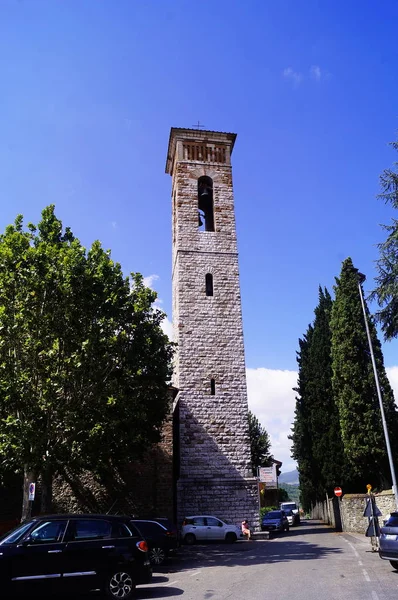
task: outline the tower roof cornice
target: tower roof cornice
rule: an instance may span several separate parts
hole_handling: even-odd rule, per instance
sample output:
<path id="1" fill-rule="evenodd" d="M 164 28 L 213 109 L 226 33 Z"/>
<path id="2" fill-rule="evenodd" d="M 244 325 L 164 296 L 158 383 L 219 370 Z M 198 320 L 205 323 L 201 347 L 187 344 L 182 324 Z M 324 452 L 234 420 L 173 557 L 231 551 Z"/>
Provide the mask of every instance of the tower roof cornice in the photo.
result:
<path id="1" fill-rule="evenodd" d="M 201 143 L 205 142 L 224 144 L 229 146 L 230 155 L 232 153 L 237 135 L 236 133 L 212 131 L 208 130 L 184 128 L 179 128 L 171 127 L 167 155 L 165 173 L 171 174 L 174 157 L 176 149 L 176 144 L 178 140 Z"/>

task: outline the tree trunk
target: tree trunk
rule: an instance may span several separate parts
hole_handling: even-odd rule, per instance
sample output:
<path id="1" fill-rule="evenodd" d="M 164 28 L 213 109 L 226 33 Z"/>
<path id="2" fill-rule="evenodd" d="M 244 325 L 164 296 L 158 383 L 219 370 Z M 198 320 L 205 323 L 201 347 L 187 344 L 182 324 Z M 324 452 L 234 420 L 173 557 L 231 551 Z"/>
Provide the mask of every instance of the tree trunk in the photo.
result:
<path id="1" fill-rule="evenodd" d="M 41 513 L 48 514 L 52 512 L 52 494 L 53 474 L 51 468 L 45 467 L 42 472 L 41 477 Z"/>
<path id="2" fill-rule="evenodd" d="M 29 487 L 30 483 L 36 482 L 36 473 L 32 470 L 26 465 L 24 466 L 23 489 L 23 494 L 22 509 L 21 522 L 25 521 L 31 517 L 32 507 L 33 502 L 29 501 Z"/>

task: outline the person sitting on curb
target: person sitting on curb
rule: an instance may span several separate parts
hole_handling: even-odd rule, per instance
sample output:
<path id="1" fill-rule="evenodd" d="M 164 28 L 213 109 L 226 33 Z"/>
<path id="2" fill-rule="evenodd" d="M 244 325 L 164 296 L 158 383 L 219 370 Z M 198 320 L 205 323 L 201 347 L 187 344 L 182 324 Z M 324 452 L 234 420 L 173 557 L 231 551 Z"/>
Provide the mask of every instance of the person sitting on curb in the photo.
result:
<path id="1" fill-rule="evenodd" d="M 247 538 L 249 541 L 251 538 L 251 533 L 248 521 L 246 519 L 242 522 L 241 526 L 242 532 Z"/>

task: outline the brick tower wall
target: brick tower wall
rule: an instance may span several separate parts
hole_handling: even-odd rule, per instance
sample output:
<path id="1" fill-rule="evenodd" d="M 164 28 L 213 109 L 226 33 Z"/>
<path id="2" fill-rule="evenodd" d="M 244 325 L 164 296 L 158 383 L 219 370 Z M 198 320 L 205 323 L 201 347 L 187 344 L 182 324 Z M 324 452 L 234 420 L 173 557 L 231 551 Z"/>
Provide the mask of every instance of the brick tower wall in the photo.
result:
<path id="1" fill-rule="evenodd" d="M 175 367 L 174 385 L 178 388 L 180 465 L 177 485 L 178 499 L 178 519 L 194 514 L 211 514 L 239 522 L 248 517 L 252 525 L 258 524 L 258 504 L 257 485 L 251 474 L 247 394 L 239 274 L 230 153 L 233 141 L 224 134 L 186 130 L 173 130 L 182 133 L 174 148 L 172 173 L 173 177 L 173 318 L 175 340 L 178 345 Z M 198 179 L 203 176 L 211 177 L 213 184 L 215 231 L 198 231 Z M 187 136 L 198 136 L 212 149 L 215 142 L 224 144 L 223 162 L 218 163 L 199 160 L 188 160 L 185 151 Z M 213 296 L 206 296 L 205 277 L 209 272 L 213 277 Z M 211 379 L 215 380 L 215 394 L 211 395 Z"/>

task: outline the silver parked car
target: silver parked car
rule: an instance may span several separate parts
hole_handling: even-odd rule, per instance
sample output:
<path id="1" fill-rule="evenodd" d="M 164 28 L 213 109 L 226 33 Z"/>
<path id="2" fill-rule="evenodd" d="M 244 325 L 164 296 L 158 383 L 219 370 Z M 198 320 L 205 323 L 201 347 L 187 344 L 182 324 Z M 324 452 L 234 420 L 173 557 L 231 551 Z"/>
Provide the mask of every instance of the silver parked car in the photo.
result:
<path id="1" fill-rule="evenodd" d="M 222 520 L 213 516 L 208 515 L 186 516 L 182 526 L 181 535 L 182 539 L 186 544 L 193 545 L 196 541 L 217 540 L 232 543 L 239 539 L 245 538 L 240 528 L 233 524 L 229 524 Z"/>
<path id="2" fill-rule="evenodd" d="M 381 530 L 379 541 L 380 542 L 379 555 L 381 559 L 389 560 L 392 567 L 396 570 L 398 570 L 398 512 L 393 512 L 385 523 Z"/>

